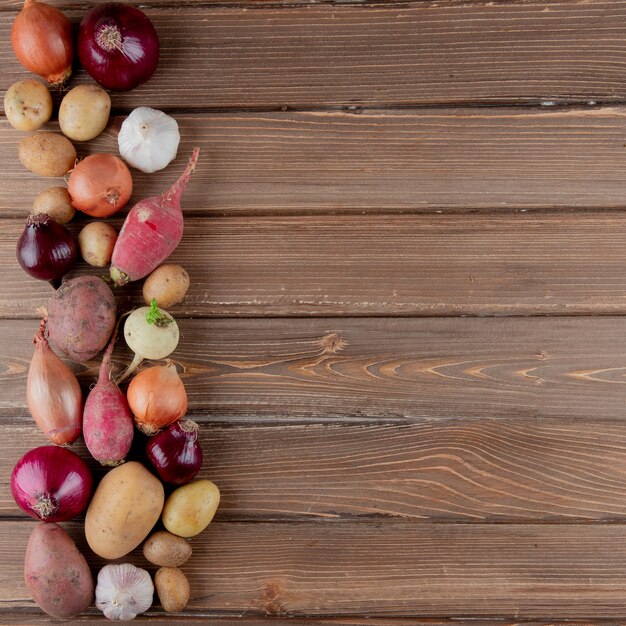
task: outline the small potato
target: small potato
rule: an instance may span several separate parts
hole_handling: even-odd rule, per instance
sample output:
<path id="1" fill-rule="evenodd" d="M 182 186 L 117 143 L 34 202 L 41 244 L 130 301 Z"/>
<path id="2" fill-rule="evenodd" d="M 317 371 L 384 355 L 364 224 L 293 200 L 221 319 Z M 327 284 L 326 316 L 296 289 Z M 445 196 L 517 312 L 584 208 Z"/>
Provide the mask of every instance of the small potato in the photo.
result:
<path id="1" fill-rule="evenodd" d="M 41 127 L 50 119 L 53 108 L 52 98 L 46 86 L 32 78 L 14 83 L 7 91 L 4 98 L 4 108 L 7 119 L 14 128 L 23 131 L 34 131 Z"/>
<path id="2" fill-rule="evenodd" d="M 164 611 L 169 612 L 178 612 L 183 610 L 186 606 L 190 597 L 190 586 L 187 578 L 181 570 L 175 567 L 161 567 L 156 573 L 154 579 L 155 588 Z"/>
<path id="3" fill-rule="evenodd" d="M 111 100 L 106 91 L 94 84 L 83 84 L 75 87 L 66 94 L 61 103 L 59 110 L 59 124 L 63 133 L 72 140 L 79 141 L 88 141 L 99 135 L 107 125 L 111 107 Z"/>
<path id="4" fill-rule="evenodd" d="M 70 221 L 74 216 L 77 210 L 72 206 L 70 196 L 66 187 L 51 187 L 39 193 L 34 199 L 32 213 L 37 214 L 45 213 L 56 222 L 60 224 L 64 224 Z"/>
<path id="5" fill-rule="evenodd" d="M 174 264 L 165 264 L 160 266 L 151 273 L 144 282 L 143 291 L 143 299 L 146 304 L 150 305 L 153 298 L 155 298 L 159 307 L 163 308 L 167 308 L 182 301 L 187 293 L 190 283 L 189 276 L 187 272 L 182 266 Z"/>
<path id="6" fill-rule="evenodd" d="M 177 567 L 185 563 L 190 557 L 192 553 L 192 546 L 183 538 L 175 535 L 166 531 L 157 531 L 148 538 L 144 544 L 143 549 L 143 554 L 148 561 L 159 566 L 173 567 Z"/>
<path id="7" fill-rule="evenodd" d="M 82 229 L 78 236 L 78 242 L 82 258 L 89 264 L 96 267 L 105 267 L 110 263 L 112 254 L 117 238 L 117 232 L 111 225 L 104 222 L 91 222 Z"/>
<path id="8" fill-rule="evenodd" d="M 218 507 L 220 499 L 220 493 L 218 487 L 211 481 L 204 479 L 186 484 L 174 490 L 168 498 L 163 509 L 162 520 L 166 529 L 172 533 L 182 537 L 193 537 L 206 528 L 213 518 Z"/>
<path id="9" fill-rule="evenodd" d="M 70 141 L 62 135 L 48 132 L 39 132 L 22 139 L 19 145 L 18 152 L 21 163 L 29 170 L 41 176 L 50 177 L 64 176 L 76 163 L 77 153 Z"/>

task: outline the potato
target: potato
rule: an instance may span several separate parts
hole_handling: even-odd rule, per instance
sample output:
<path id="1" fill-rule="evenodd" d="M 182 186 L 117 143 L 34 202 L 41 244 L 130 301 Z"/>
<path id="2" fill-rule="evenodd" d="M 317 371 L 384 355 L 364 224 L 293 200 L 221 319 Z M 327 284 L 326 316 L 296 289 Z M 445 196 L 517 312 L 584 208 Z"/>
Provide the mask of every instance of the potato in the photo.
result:
<path id="1" fill-rule="evenodd" d="M 111 107 L 111 101 L 107 92 L 96 84 L 83 84 L 75 87 L 66 94 L 61 103 L 59 110 L 59 124 L 63 133 L 72 140 L 79 141 L 88 141 L 99 135 L 107 125 Z"/>
<path id="2" fill-rule="evenodd" d="M 188 580 L 184 573 L 179 569 L 175 567 L 161 567 L 156 573 L 154 579 L 155 587 L 161 604 L 165 612 L 178 612 L 183 610 L 186 606 L 189 600 L 190 594 L 190 588 Z"/>
<path id="3" fill-rule="evenodd" d="M 146 278 L 143 288 L 143 299 L 146 304 L 150 305 L 153 298 L 155 298 L 159 307 L 168 309 L 167 308 L 182 301 L 187 293 L 190 283 L 189 275 L 182 266 L 174 264 L 163 264 L 156 269 Z"/>
<path id="4" fill-rule="evenodd" d="M 70 536 L 56 523 L 37 523 L 29 538 L 26 550 L 24 573 L 25 582 L 36 604 L 49 615 L 58 619 L 68 619 L 87 609 L 94 599 L 94 581 L 88 565 L 84 557 L 78 550 Z"/>
<path id="5" fill-rule="evenodd" d="M 82 258 L 88 263 L 93 266 L 100 267 L 105 267 L 110 263 L 112 254 L 117 238 L 117 232 L 111 225 L 104 222 L 91 222 L 82 229 L 78 236 L 78 242 Z"/>
<path id="6" fill-rule="evenodd" d="M 129 553 L 143 541 L 158 520 L 162 510 L 164 501 L 164 490 L 161 482 L 140 463 L 132 461 L 116 467 L 106 474 L 96 489 L 85 518 L 85 535 L 90 548 L 98 555 L 106 559 L 116 559 Z"/>
<path id="7" fill-rule="evenodd" d="M 46 86 L 34 79 L 29 79 L 15 82 L 7 91 L 4 98 L 4 108 L 7 119 L 14 128 L 23 131 L 34 131 L 41 127 L 50 119 L 53 108 L 52 98 Z"/>
<path id="8" fill-rule="evenodd" d="M 39 132 L 21 139 L 18 150 L 19 159 L 24 166 L 31 171 L 41 176 L 50 177 L 64 176 L 76 163 L 77 153 L 70 141 L 61 135 L 48 132 Z"/>
<path id="9" fill-rule="evenodd" d="M 213 518 L 220 502 L 220 493 L 218 487 L 211 481 L 204 479 L 186 484 L 174 490 L 168 498 L 163 509 L 162 520 L 166 529 L 172 533 L 182 537 L 193 537 L 206 528 Z"/>
<path id="10" fill-rule="evenodd" d="M 183 538 L 175 535 L 166 531 L 157 531 L 148 538 L 144 544 L 143 549 L 143 553 L 146 559 L 152 563 L 160 566 L 177 567 L 185 563 L 190 557 L 192 553 L 192 546 Z"/>
<path id="11" fill-rule="evenodd" d="M 61 352 L 75 361 L 84 362 L 93 357 L 106 346 L 115 326 L 117 311 L 115 300 L 110 288 L 101 278 L 94 276 L 82 276 L 65 281 L 48 301 L 48 326 L 49 338 Z"/>
<path id="12" fill-rule="evenodd" d="M 56 222 L 60 224 L 64 224 L 70 221 L 74 217 L 76 210 L 72 205 L 68 190 L 64 187 L 57 186 L 49 188 L 39 193 L 34 200 L 32 213 L 37 214 L 45 213 Z"/>

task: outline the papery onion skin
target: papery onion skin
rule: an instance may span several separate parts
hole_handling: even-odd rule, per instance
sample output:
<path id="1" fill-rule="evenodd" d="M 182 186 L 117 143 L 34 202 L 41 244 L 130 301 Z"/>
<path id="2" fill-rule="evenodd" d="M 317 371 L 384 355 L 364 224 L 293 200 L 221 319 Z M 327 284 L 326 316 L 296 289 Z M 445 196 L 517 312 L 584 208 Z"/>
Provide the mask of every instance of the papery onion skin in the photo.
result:
<path id="1" fill-rule="evenodd" d="M 28 408 L 36 423 L 50 441 L 60 445 L 72 444 L 80 435 L 82 423 L 82 394 L 79 383 L 71 370 L 50 348 L 45 334 L 47 319 L 43 318 L 34 339 L 35 351 L 30 364 L 27 379 L 26 394 Z"/>
<path id="2" fill-rule="evenodd" d="M 193 480 L 201 468 L 203 459 L 202 449 L 197 439 L 198 426 L 193 420 L 180 420 L 171 425 L 166 429 L 151 437 L 146 446 L 147 455 L 155 468 L 160 478 L 165 482 L 177 485 L 182 485 Z"/>
<path id="3" fill-rule="evenodd" d="M 16 250 L 17 259 L 21 267 L 31 276 L 38 279 L 52 281 L 59 279 L 67 273 L 78 257 L 78 247 L 74 238 L 68 229 L 54 221 L 46 214 L 31 214 L 27 220 L 25 228 L 17 243 Z"/>
<path id="4" fill-rule="evenodd" d="M 127 399 L 134 416 L 136 426 L 145 434 L 150 436 L 184 416 L 187 410 L 188 404 L 186 390 L 173 362 L 170 361 L 166 366 L 154 366 L 141 371 L 132 380 L 127 391 Z"/>
<path id="5" fill-rule="evenodd" d="M 68 189 L 73 207 L 93 217 L 107 217 L 119 211 L 126 205 L 132 193 L 133 186 L 132 177 L 128 168 L 120 158 L 110 154 L 93 154 L 80 161 L 71 172 L 68 183 Z"/>
<path id="6" fill-rule="evenodd" d="M 42 446 L 29 451 L 16 463 L 11 476 L 11 490 L 14 500 L 23 511 L 33 518 L 46 522 L 57 522 L 69 520 L 86 510 L 91 496 L 93 481 L 89 468 L 77 454 L 67 449 L 54 446 Z"/>
<path id="7" fill-rule="evenodd" d="M 159 56 L 159 42 L 157 33 L 152 23 L 144 13 L 136 8 L 123 3 L 104 3 L 93 8 L 85 16 L 79 26 L 77 46 L 78 56 L 82 65 L 91 77 L 107 89 L 119 91 L 128 91 L 147 81 L 155 73 Z"/>
<path id="8" fill-rule="evenodd" d="M 11 40 L 14 52 L 20 63 L 27 69 L 44 78 L 53 85 L 58 86 L 65 82 L 71 75 L 74 51 L 71 24 L 65 15 L 57 8 L 36 0 L 26 0 L 22 9 L 13 23 L 11 34 Z"/>

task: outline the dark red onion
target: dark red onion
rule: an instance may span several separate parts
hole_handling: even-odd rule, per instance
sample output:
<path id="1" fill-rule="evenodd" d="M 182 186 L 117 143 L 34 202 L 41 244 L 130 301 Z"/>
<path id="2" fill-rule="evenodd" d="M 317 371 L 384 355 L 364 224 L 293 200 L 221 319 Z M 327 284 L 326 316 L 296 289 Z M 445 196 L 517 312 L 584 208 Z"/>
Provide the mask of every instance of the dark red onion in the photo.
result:
<path id="1" fill-rule="evenodd" d="M 59 522 L 71 519 L 86 509 L 90 499 L 93 483 L 91 472 L 83 460 L 75 453 L 65 448 L 53 446 L 42 446 L 29 451 L 16 463 L 11 476 L 11 490 L 14 500 L 23 511 L 33 518 L 46 522 Z"/>
<path id="2" fill-rule="evenodd" d="M 146 449 L 147 455 L 154 466 L 159 476 L 164 482 L 181 485 L 191 481 L 199 471 L 202 465 L 203 454 L 199 443 L 197 439 L 198 425 L 191 420 L 179 420 L 164 430 L 149 439 Z"/>
<path id="3" fill-rule="evenodd" d="M 123 3 L 104 3 L 93 8 L 85 16 L 79 26 L 77 46 L 79 60 L 89 75 L 108 90 L 127 91 L 147 81 L 155 72 L 159 56 L 159 42 L 157 33 L 151 21 L 143 12 L 136 8 Z"/>
<path id="4" fill-rule="evenodd" d="M 25 271 L 35 278 L 43 280 L 53 281 L 60 278 L 67 273 L 77 258 L 78 250 L 75 239 L 68 229 L 54 221 L 46 214 L 29 215 L 24 230 L 18 241 L 16 251 L 18 262 Z"/>

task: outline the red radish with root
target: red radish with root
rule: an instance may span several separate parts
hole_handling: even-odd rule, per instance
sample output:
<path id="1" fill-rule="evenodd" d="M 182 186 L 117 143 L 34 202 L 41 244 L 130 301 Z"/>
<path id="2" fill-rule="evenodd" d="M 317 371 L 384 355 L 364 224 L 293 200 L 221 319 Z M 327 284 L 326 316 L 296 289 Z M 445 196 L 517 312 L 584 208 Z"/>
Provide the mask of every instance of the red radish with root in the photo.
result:
<path id="1" fill-rule="evenodd" d="M 90 392 L 85 404 L 83 418 L 83 435 L 88 449 L 92 456 L 104 466 L 114 466 L 123 462 L 131 447 L 134 431 L 133 417 L 125 396 L 119 388 L 112 377 L 112 371 L 111 358 L 117 334 L 117 325 L 109 344 L 104 354 L 100 368 L 98 381 Z"/>
<path id="2" fill-rule="evenodd" d="M 168 258 L 180 242 L 183 232 L 183 214 L 179 203 L 191 174 L 195 169 L 200 149 L 195 148 L 183 174 L 165 194 L 141 200 L 130 210 L 119 234 L 112 256 L 111 277 L 114 283 L 118 286 L 143 278 L 149 274 Z"/>

